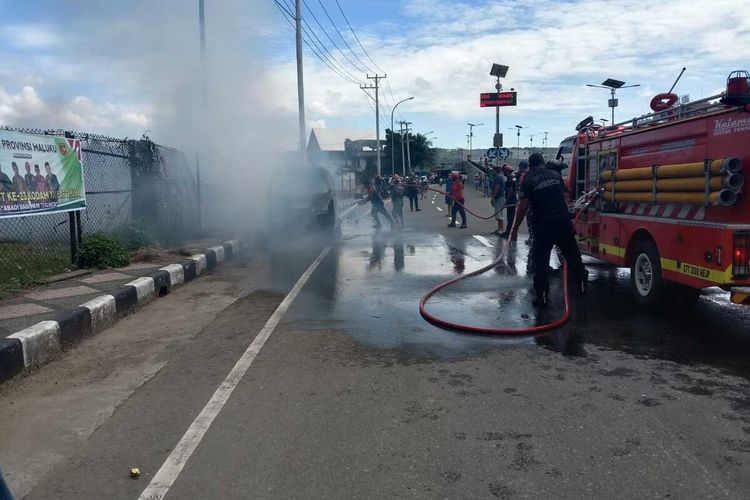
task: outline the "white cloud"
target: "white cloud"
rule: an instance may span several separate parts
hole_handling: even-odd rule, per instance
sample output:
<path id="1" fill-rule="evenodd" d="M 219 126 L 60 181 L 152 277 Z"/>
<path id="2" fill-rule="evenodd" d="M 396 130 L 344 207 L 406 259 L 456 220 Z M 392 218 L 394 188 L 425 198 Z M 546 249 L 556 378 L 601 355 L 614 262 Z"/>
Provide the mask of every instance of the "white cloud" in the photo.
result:
<path id="1" fill-rule="evenodd" d="M 511 69 L 504 82 L 505 90 L 515 86 L 519 93 L 519 107 L 502 109 L 503 116 L 522 118 L 546 129 L 571 130 L 573 125 L 587 114 L 609 117 L 606 91 L 586 88 L 585 83 L 601 83 L 607 76 L 645 85 L 641 92 L 625 90 L 619 93 L 618 119 L 628 118 L 647 112 L 651 95 L 668 90 L 682 66 L 689 66 L 686 76 L 699 74 L 700 80 L 683 79 L 675 92 L 706 96 L 721 83 L 731 69 L 746 65 L 745 54 L 735 48 L 750 44 L 750 14 L 744 0 L 683 0 L 665 4 L 657 0 L 578 0 L 563 2 L 547 0 L 493 1 L 469 4 L 440 0 L 415 0 L 404 6 L 404 12 L 413 22 L 387 37 L 382 37 L 382 26 L 362 35 L 368 49 L 381 67 L 387 71 L 396 98 L 415 95 L 408 108 L 430 121 L 447 121 L 486 115 L 486 111 L 478 108 L 478 93 L 492 91 L 494 81 L 487 73 L 492 62 L 508 64 Z M 424 88 L 421 79 L 429 80 L 431 88 Z M 308 76 L 308 81 L 318 78 L 318 73 Z"/>
<path id="2" fill-rule="evenodd" d="M 619 93 L 618 117 L 631 117 L 646 112 L 651 95 L 667 90 L 683 65 L 689 69 L 676 91 L 698 99 L 720 86 L 728 72 L 747 63 L 744 53 L 736 48 L 750 45 L 750 17 L 745 0 L 677 0 L 666 4 L 658 0 L 534 0 L 463 2 L 444 0 L 415 0 L 405 3 L 399 21 L 355 28 L 374 60 L 387 72 L 394 99 L 384 86 L 381 93 L 383 118 L 389 120 L 392 101 L 414 95 L 415 99 L 399 107 L 401 113 L 436 131 L 442 142 L 462 144 L 462 133 L 441 131 L 441 124 L 493 119 L 478 104 L 478 93 L 491 91 L 494 83 L 488 72 L 491 62 L 507 63 L 511 69 L 503 85 L 519 90 L 519 106 L 502 110 L 502 120 L 514 120 L 562 135 L 587 114 L 608 118 L 606 91 L 583 86 L 612 76 L 644 87 Z M 33 121 L 36 126 L 63 126 L 137 137 L 148 127 L 156 140 L 174 141 L 209 127 L 223 133 L 241 131 L 252 143 L 269 144 L 259 136 L 273 135 L 277 147 L 294 146 L 297 103 L 292 31 L 275 11 L 270 17 L 259 16 L 239 0 L 212 4 L 209 21 L 208 115 L 202 118 L 202 99 L 194 13 L 175 8 L 177 0 L 153 3 L 153 11 L 135 8 L 129 17 L 100 22 L 108 14 L 89 8 L 86 23 L 71 29 L 70 54 L 54 30 L 42 24 L 23 24 L 0 28 L 0 39 L 18 48 L 59 49 L 56 53 L 30 54 L 0 48 L 5 63 L 0 73 L 7 90 L 0 90 L 0 122 L 13 125 Z M 356 85 L 343 81 L 306 50 L 305 65 L 307 116 L 309 123 L 358 126 L 374 121 L 368 99 Z M 271 3 L 250 2 L 267 10 Z M 492 134 L 489 125 L 478 133 Z"/>
<path id="3" fill-rule="evenodd" d="M 18 24 L 16 25 L 10 25 L 0 28 L 0 36 L 8 43 L 16 47 L 24 49 L 45 49 L 57 46 L 62 43 L 62 39 L 51 26 L 42 24 Z"/>
<path id="4" fill-rule="evenodd" d="M 128 131 L 131 136 L 141 133 L 144 128 L 151 125 L 151 119 L 144 113 L 109 103 L 98 103 L 86 96 L 76 96 L 70 100 L 57 102 L 43 100 L 32 86 L 26 86 L 14 94 L 0 87 L 0 125 L 39 128 L 55 128 L 68 129 L 85 132 L 112 133 Z"/>
<path id="5" fill-rule="evenodd" d="M 151 125 L 151 119 L 143 113 L 139 113 L 131 111 L 122 111 L 119 118 L 122 123 L 131 125 L 135 125 L 141 127 L 147 127 Z"/>

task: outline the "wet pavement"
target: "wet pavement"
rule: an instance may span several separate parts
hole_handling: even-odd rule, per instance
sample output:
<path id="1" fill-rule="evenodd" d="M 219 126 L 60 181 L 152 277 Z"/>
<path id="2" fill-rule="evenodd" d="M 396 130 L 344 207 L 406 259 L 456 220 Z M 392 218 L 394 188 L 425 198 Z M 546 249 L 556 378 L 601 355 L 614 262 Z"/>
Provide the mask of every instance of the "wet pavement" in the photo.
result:
<path id="1" fill-rule="evenodd" d="M 502 344 L 555 346 L 564 344 L 571 335 L 582 348 L 589 344 L 637 355 L 689 364 L 703 363 L 750 379 L 750 308 L 730 303 L 727 292 L 717 288 L 705 290 L 697 304 L 686 310 L 671 304 L 655 314 L 644 310 L 631 299 L 629 270 L 616 268 L 590 257 L 583 257 L 591 276 L 588 293 L 584 298 L 571 293 L 573 308 L 571 322 L 559 331 L 537 337 L 495 338 L 445 331 L 427 323 L 418 315 L 417 303 L 423 294 L 438 283 L 489 264 L 501 252 L 507 241 L 491 234 L 495 223 L 470 218 L 470 227 L 464 230 L 445 228 L 445 211 L 433 213 L 434 204 L 423 204 L 424 213 L 406 215 L 406 227 L 399 231 L 376 231 L 366 210 L 360 210 L 343 220 L 340 237 L 302 245 L 310 250 L 308 261 L 314 258 L 315 250 L 328 243 L 335 248 L 318 274 L 326 277 L 321 283 L 312 280 L 288 318 L 325 328 L 344 323 L 352 326 L 346 332 L 358 341 L 377 347 L 410 346 L 412 350 L 453 357 Z M 537 317 L 538 311 L 531 305 L 532 291 L 526 268 L 528 246 L 519 243 L 511 246 L 508 258 L 492 271 L 456 284 L 436 295 L 429 303 L 429 310 L 453 321 L 477 326 L 518 328 L 540 324 L 561 317 L 563 309 L 559 261 L 554 254 L 550 265 L 558 271 L 552 281 L 551 307 Z M 272 249 L 281 263 L 277 270 L 295 279 L 302 270 L 287 268 L 285 254 L 299 255 L 299 246 Z M 480 213 L 489 213 L 485 200 L 470 192 L 469 204 Z"/>
<path id="2" fill-rule="evenodd" d="M 332 247 L 288 311 L 185 466 L 166 498 L 747 498 L 750 477 L 750 309 L 732 305 L 724 293 L 709 289 L 690 310 L 677 307 L 653 315 L 642 310 L 630 299 L 628 272 L 587 259 L 592 281 L 585 297 L 573 296 L 572 320 L 557 332 L 542 336 L 492 337 L 447 331 L 424 322 L 416 308 L 420 296 L 436 284 L 491 263 L 505 241 L 490 234 L 495 222 L 470 219 L 468 229 L 448 228 L 442 197 L 428 194 L 419 213 L 405 212 L 406 226 L 402 231 L 375 231 L 364 206 L 350 210 L 339 231 L 264 239 L 244 258 L 212 273 L 196 290 L 188 287 L 146 307 L 127 321 L 159 316 L 166 332 L 140 332 L 137 346 L 130 343 L 133 327 L 124 326 L 87 343 L 54 364 L 46 378 L 39 373 L 0 388 L 0 420 L 31 433 L 28 416 L 53 399 L 57 408 L 71 407 L 68 424 L 54 423 L 61 444 L 0 450 L 0 463 L 14 485 L 22 484 L 29 498 L 137 498 L 213 392 L 290 288 L 324 247 Z M 427 308 L 443 317 L 480 326 L 523 327 L 554 319 L 563 313 L 560 275 L 553 279 L 552 307 L 540 314 L 530 305 L 530 280 L 525 271 L 527 247 L 520 242 L 498 268 L 438 293 Z M 133 360 L 117 374 L 92 372 L 84 355 L 92 348 L 104 363 L 109 351 L 121 353 L 124 342 Z M 214 295 L 222 297 L 213 312 L 179 320 L 192 328 L 170 328 L 170 306 L 185 315 L 183 304 L 195 304 Z M 20 454 L 59 457 L 47 469 L 26 475 L 7 461 Z M 85 396 L 57 386 L 60 370 L 79 387 L 91 387 Z M 490 213 L 489 202 L 470 191 L 468 203 L 479 212 Z M 115 402 L 92 396 L 98 386 L 121 395 Z M 84 433 L 75 422 L 91 413 L 97 416 Z M 158 343 L 159 354 L 143 338 L 164 335 L 171 339 Z M 127 477 L 127 469 L 137 463 L 143 476 L 135 481 Z M 44 428 L 43 417 L 37 416 L 33 427 Z M 125 387 L 120 379 L 141 380 Z"/>

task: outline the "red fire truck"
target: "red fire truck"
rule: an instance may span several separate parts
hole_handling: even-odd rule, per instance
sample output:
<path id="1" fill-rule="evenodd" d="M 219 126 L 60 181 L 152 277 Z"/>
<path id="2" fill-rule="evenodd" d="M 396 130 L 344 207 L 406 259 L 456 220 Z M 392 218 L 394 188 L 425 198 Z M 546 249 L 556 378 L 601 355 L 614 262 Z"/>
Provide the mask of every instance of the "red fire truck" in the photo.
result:
<path id="1" fill-rule="evenodd" d="M 702 288 L 718 286 L 730 292 L 732 302 L 750 304 L 750 197 L 744 196 L 742 170 L 750 168 L 750 75 L 744 71 L 730 74 L 726 91 L 719 95 L 688 103 L 679 103 L 675 94 L 661 94 L 652 100 L 653 113 L 608 127 L 596 125 L 591 116 L 577 125 L 577 134 L 564 140 L 558 151 L 558 160 L 563 160 L 568 170 L 566 181 L 573 201 L 597 191 L 600 197 L 579 217 L 576 227 L 578 243 L 583 253 L 631 270 L 631 288 L 636 301 L 648 308 L 656 308 L 667 298 L 696 300 Z"/>

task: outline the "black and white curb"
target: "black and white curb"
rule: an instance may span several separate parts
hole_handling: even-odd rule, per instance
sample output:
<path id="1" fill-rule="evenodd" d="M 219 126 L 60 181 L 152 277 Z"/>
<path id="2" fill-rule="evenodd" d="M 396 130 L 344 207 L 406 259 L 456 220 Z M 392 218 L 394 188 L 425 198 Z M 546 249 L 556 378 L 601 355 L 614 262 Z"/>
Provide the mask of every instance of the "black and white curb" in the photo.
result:
<path id="1" fill-rule="evenodd" d="M 239 253 L 242 244 L 237 240 L 231 240 L 220 245 L 208 248 L 205 252 L 194 255 L 185 260 L 165 266 L 145 276 L 136 279 L 120 287 L 112 294 L 101 295 L 69 311 L 60 312 L 51 320 L 43 321 L 0 340 L 0 383 L 20 373 L 25 369 L 36 367 L 52 359 L 87 336 L 98 333 L 135 309 L 178 286 L 195 279 L 203 273 L 216 267 Z"/>

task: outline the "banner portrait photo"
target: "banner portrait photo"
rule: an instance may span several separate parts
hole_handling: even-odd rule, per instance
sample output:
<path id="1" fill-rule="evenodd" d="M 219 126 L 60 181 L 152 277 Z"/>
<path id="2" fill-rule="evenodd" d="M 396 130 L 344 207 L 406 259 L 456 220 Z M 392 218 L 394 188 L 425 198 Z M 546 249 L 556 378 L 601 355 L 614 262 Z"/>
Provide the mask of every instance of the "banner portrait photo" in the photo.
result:
<path id="1" fill-rule="evenodd" d="M 86 207 L 83 173 L 82 168 L 80 139 L 20 133 L 0 129 L 0 218 L 69 211 L 82 209 Z"/>

